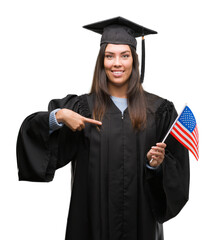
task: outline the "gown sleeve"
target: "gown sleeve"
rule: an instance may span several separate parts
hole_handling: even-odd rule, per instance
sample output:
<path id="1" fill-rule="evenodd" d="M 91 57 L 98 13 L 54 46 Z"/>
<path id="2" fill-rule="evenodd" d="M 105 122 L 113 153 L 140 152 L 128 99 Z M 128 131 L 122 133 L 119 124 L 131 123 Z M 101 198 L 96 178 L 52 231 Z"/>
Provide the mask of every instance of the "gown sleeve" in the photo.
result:
<path id="1" fill-rule="evenodd" d="M 17 160 L 19 181 L 20 180 L 42 182 L 47 182 L 52 181 L 56 169 L 62 167 L 74 159 L 77 151 L 78 140 L 80 135 L 78 132 L 72 132 L 68 127 L 64 126 L 61 129 L 57 130 L 51 134 L 49 134 L 49 115 L 51 111 L 57 108 L 67 108 L 77 112 L 80 110 L 80 106 L 78 96 L 74 95 L 69 95 L 64 98 L 52 100 L 49 104 L 48 111 L 44 112 L 37 112 L 32 114 L 25 119 L 22 124 L 18 134 L 17 145 Z M 70 151 L 67 151 L 68 147 Z"/>
<path id="2" fill-rule="evenodd" d="M 148 182 L 153 212 L 158 222 L 162 223 L 176 216 L 187 202 L 189 197 L 189 159 L 188 150 L 181 144 L 170 134 L 165 142 L 167 145 L 165 152 L 165 158 L 162 164 L 160 169 L 154 173 L 154 177 L 149 179 Z M 156 136 L 157 142 L 161 142 L 165 136 L 177 116 L 177 113 L 172 103 L 166 100 L 165 100 L 158 109 L 156 113 Z"/>

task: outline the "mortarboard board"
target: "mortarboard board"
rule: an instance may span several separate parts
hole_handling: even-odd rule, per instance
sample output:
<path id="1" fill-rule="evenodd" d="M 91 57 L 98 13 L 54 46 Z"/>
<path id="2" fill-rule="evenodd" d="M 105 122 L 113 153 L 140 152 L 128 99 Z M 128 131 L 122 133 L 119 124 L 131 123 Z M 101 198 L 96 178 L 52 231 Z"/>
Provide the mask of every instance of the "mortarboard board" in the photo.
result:
<path id="1" fill-rule="evenodd" d="M 136 49 L 137 42 L 135 38 L 137 37 L 141 37 L 142 35 L 142 54 L 141 75 L 140 80 L 142 84 L 144 78 L 145 60 L 145 45 L 144 36 L 151 34 L 156 34 L 157 32 L 139 25 L 124 18 L 120 17 L 110 19 L 106 20 L 83 26 L 85 28 L 89 30 L 93 31 L 97 33 L 102 34 L 101 41 L 100 45 L 109 43 L 116 44 L 126 44 L 131 46 L 135 48 Z"/>

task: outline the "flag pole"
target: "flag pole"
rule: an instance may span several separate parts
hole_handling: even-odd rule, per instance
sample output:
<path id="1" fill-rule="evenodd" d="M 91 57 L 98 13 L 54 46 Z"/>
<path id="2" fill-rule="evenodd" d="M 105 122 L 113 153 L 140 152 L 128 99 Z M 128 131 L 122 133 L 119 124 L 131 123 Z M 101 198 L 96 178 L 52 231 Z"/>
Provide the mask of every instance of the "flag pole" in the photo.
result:
<path id="1" fill-rule="evenodd" d="M 169 130 L 162 141 L 163 144 L 170 133 L 172 129 L 176 123 L 178 119 L 181 115 L 187 105 L 187 103 L 186 103 L 181 112 L 177 117 Z"/>

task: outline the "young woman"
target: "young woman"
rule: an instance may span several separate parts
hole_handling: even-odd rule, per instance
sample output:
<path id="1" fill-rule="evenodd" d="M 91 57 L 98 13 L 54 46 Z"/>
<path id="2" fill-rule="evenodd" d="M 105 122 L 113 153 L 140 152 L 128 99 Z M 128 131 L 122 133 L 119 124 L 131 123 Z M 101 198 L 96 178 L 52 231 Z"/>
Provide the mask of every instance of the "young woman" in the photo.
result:
<path id="1" fill-rule="evenodd" d="M 96 64 L 92 86 L 91 93 L 80 96 L 69 95 L 62 99 L 57 99 L 50 102 L 48 112 L 37 112 L 26 118 L 21 127 L 17 144 L 17 154 L 20 180 L 37 181 L 51 181 L 54 176 L 55 170 L 71 162 L 73 167 L 74 177 L 66 235 L 66 240 L 159 240 L 163 239 L 162 223 L 177 215 L 188 199 L 189 187 L 189 162 L 187 150 L 171 136 L 167 138 L 166 145 L 162 140 L 177 115 L 173 104 L 167 100 L 144 91 L 140 82 L 138 58 L 135 50 L 136 46 L 135 36 L 139 34 L 145 35 L 154 32 L 120 17 L 93 24 L 85 27 L 102 34 L 101 47 Z"/>

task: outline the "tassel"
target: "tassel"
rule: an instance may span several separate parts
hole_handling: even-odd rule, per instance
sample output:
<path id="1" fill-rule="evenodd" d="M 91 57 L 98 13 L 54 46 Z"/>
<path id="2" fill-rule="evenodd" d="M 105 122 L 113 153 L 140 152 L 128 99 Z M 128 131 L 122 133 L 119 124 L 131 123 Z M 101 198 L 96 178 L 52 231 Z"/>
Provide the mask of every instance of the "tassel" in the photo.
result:
<path id="1" fill-rule="evenodd" d="M 141 68 L 140 83 L 143 83 L 145 71 L 145 44 L 144 35 L 142 38 L 142 53 Z"/>

